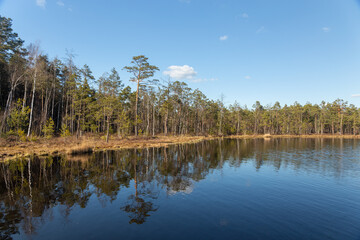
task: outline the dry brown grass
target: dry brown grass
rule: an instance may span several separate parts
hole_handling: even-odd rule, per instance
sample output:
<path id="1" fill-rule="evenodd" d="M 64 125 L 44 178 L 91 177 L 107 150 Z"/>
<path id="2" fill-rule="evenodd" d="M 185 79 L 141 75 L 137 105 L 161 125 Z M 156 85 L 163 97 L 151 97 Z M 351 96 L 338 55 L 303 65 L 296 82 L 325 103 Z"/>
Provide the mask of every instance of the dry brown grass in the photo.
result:
<path id="1" fill-rule="evenodd" d="M 34 154 L 38 155 L 61 154 L 78 155 L 106 149 L 144 148 L 151 147 L 163 147 L 172 144 L 193 143 L 205 140 L 215 139 L 221 137 L 207 136 L 163 136 L 159 135 L 154 137 L 136 137 L 118 138 L 112 135 L 108 143 L 98 136 L 84 136 L 80 138 L 73 137 L 61 138 L 61 137 L 50 139 L 40 139 L 34 142 L 9 142 L 0 138 L 0 159 L 4 160 L 14 158 L 21 156 L 25 156 Z M 247 135 L 229 136 L 225 138 L 237 139 L 260 138 L 268 139 L 275 138 L 344 138 L 359 139 L 360 135 L 277 135 L 273 135 L 267 134 L 265 135 Z"/>
<path id="2" fill-rule="evenodd" d="M 40 139 L 35 142 L 8 142 L 0 138 L 0 159 L 7 159 L 35 154 L 38 155 L 61 154 L 77 155 L 81 154 L 90 153 L 94 151 L 109 149 L 139 148 L 154 147 L 161 147 L 173 144 L 198 142 L 206 139 L 210 139 L 210 137 L 195 136 L 167 136 L 145 137 L 136 137 L 118 138 L 112 135 L 108 143 L 98 136 L 85 136 L 80 138 L 72 137 L 63 138 L 61 137 L 50 139 Z"/>

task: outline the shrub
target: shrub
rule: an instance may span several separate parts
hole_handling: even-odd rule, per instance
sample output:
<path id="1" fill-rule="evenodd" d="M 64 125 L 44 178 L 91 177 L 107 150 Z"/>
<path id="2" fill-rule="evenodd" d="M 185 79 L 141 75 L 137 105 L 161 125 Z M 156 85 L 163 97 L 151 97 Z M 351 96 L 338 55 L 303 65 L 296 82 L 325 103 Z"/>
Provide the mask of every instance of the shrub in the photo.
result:
<path id="1" fill-rule="evenodd" d="M 61 135 L 61 137 L 67 137 L 71 136 L 71 134 L 69 130 L 69 129 L 66 124 L 62 124 L 61 131 L 60 129 Z"/>
<path id="2" fill-rule="evenodd" d="M 42 132 L 43 132 L 45 137 L 49 139 L 53 137 L 54 133 L 54 122 L 51 117 L 47 120 L 47 121 L 45 126 L 43 127 Z"/>
<path id="3" fill-rule="evenodd" d="M 27 138 L 25 133 L 24 130 L 19 129 L 18 131 L 18 135 L 20 139 L 20 141 L 25 142 L 27 141 Z"/>
<path id="4" fill-rule="evenodd" d="M 34 142 L 38 140 L 38 138 L 35 134 L 33 131 L 29 138 L 29 141 Z"/>
<path id="5" fill-rule="evenodd" d="M 10 129 L 16 132 L 20 131 L 18 130 L 23 130 L 27 128 L 28 124 L 30 110 L 29 107 L 22 107 L 22 100 L 20 99 L 19 98 L 15 105 L 11 110 L 9 118 L 7 119 L 7 123 Z"/>

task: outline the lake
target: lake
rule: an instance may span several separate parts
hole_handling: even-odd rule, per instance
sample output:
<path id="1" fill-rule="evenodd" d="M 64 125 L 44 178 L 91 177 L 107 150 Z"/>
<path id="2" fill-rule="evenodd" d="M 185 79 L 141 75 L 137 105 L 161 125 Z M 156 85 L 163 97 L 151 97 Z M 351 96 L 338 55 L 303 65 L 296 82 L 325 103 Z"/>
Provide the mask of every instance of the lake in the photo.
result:
<path id="1" fill-rule="evenodd" d="M 0 239 L 355 239 L 360 240 L 360 141 L 352 139 L 230 139 L 206 141 L 194 144 L 173 145 L 167 148 L 155 148 L 97 152 L 92 155 L 40 157 L 24 158 L 0 163 Z"/>

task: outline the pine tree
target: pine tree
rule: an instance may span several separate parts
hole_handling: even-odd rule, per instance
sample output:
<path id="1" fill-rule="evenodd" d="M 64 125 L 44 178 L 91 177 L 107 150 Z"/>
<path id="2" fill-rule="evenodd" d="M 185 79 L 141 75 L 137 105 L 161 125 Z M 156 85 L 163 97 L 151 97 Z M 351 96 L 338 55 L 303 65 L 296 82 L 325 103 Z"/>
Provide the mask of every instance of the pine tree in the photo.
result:
<path id="1" fill-rule="evenodd" d="M 137 86 L 136 94 L 135 111 L 135 136 L 137 136 L 138 132 L 138 106 L 139 92 L 140 86 L 144 84 L 149 83 L 149 78 L 154 76 L 155 71 L 159 71 L 159 68 L 155 66 L 148 63 L 148 58 L 143 55 L 138 55 L 140 56 L 134 56 L 132 61 L 131 62 L 132 66 L 126 66 L 123 68 L 129 72 L 129 73 L 133 74 L 133 77 L 129 80 L 135 82 Z"/>
<path id="2" fill-rule="evenodd" d="M 42 131 L 45 137 L 49 139 L 53 137 L 54 133 L 54 122 L 51 117 L 46 121 L 46 123 L 44 127 L 43 127 Z"/>

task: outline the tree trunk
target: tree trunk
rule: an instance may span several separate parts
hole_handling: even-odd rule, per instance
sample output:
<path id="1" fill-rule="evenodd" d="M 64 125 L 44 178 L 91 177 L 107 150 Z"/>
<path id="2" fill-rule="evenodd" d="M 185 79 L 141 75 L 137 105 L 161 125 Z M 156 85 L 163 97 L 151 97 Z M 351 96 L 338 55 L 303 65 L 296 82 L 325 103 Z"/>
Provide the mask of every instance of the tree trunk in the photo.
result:
<path id="1" fill-rule="evenodd" d="M 138 78 L 137 83 L 136 99 L 135 108 L 135 136 L 139 135 L 138 134 L 138 128 L 137 123 L 138 125 L 137 121 L 138 123 L 138 103 L 139 91 L 139 87 L 140 83 Z"/>
<path id="2" fill-rule="evenodd" d="M 321 135 L 323 135 L 324 129 L 323 122 L 321 122 Z"/>
<path id="3" fill-rule="evenodd" d="M 237 135 L 239 135 L 239 121 L 237 121 L 236 134 Z"/>
<path id="4" fill-rule="evenodd" d="M 221 137 L 222 133 L 222 122 L 223 114 L 223 110 L 221 110 L 220 117 L 219 130 L 219 134 Z"/>
<path id="5" fill-rule="evenodd" d="M 149 97 L 147 100 L 147 122 L 146 133 L 147 137 L 149 135 L 150 121 L 150 117 L 149 102 Z"/>
<path id="6" fill-rule="evenodd" d="M 153 116 L 152 129 L 152 135 L 155 136 L 155 105 L 153 102 L 153 114 L 152 118 Z"/>
<path id="7" fill-rule="evenodd" d="M 109 138 L 109 129 L 110 125 L 109 116 L 107 119 L 107 130 L 106 141 L 108 144 Z"/>
<path id="8" fill-rule="evenodd" d="M 35 94 L 36 87 L 36 83 L 37 71 L 35 66 L 34 80 L 33 87 L 33 89 L 31 105 L 30 115 L 28 131 L 27 136 L 28 137 L 30 136 L 32 123 L 33 115 L 34 98 Z"/>
<path id="9" fill-rule="evenodd" d="M 344 134 L 343 133 L 343 115 L 341 112 L 340 121 L 340 135 Z"/>
<path id="10" fill-rule="evenodd" d="M 168 112 L 166 112 L 164 123 L 164 134 L 166 137 L 167 133 L 167 126 L 168 116 Z"/>
<path id="11" fill-rule="evenodd" d="M 11 88 L 6 104 L 5 110 L 4 112 L 3 119 L 1 127 L 1 131 L 3 131 L 5 127 L 6 121 L 7 116 L 9 111 L 10 111 L 10 106 L 12 101 L 13 93 L 13 88 Z"/>
<path id="12" fill-rule="evenodd" d="M 27 90 L 27 81 L 25 81 L 24 87 L 24 91 L 23 102 L 22 109 L 23 111 L 26 105 Z"/>

